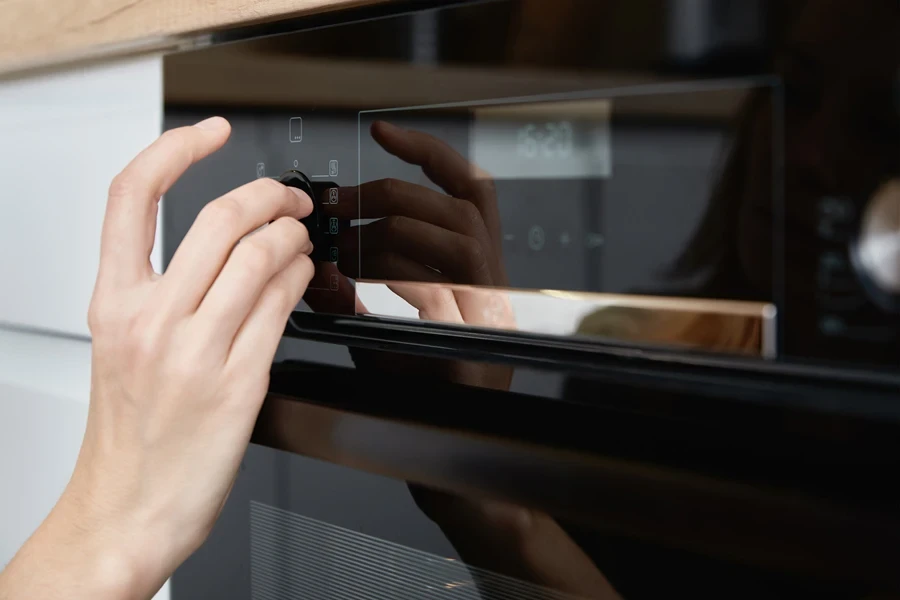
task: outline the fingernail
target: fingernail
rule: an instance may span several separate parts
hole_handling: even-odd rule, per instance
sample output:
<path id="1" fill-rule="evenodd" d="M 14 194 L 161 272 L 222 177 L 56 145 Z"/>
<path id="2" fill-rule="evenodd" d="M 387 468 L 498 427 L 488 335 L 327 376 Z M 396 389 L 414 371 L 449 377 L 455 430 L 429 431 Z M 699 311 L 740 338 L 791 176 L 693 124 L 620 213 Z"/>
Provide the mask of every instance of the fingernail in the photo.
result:
<path id="1" fill-rule="evenodd" d="M 226 126 L 227 123 L 224 118 L 215 116 L 196 123 L 194 126 L 202 130 L 211 131 L 219 130 Z"/>

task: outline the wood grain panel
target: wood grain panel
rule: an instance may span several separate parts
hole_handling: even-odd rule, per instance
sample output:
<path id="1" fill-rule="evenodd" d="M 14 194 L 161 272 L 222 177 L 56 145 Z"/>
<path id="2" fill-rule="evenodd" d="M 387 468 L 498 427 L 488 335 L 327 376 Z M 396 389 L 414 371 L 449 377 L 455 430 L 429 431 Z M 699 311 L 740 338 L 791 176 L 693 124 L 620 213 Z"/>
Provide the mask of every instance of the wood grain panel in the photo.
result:
<path id="1" fill-rule="evenodd" d="M 317 12 L 392 1 L 388 0 L 0 0 L 0 73 L 45 66 L 85 58 L 118 54 L 138 49 L 165 46 L 166 41 L 176 36 L 302 15 Z"/>
<path id="2" fill-rule="evenodd" d="M 365 109 L 440 104 L 486 98 L 504 98 L 595 89 L 610 89 L 649 84 L 663 85 L 679 81 L 638 73 L 589 74 L 557 70 L 552 72 L 530 69 L 505 70 L 465 66 L 431 68 L 386 61 L 365 61 L 236 51 L 222 46 L 173 56 L 166 58 L 165 79 L 165 98 L 167 103 L 181 105 L 284 109 L 316 106 L 334 109 L 360 110 L 360 97 L 365 97 Z M 662 93 L 630 96 L 616 102 L 616 115 L 639 115 L 683 121 L 687 119 L 720 123 L 732 121 L 746 97 L 747 89 L 727 88 L 699 93 Z M 316 86 L 289 83 L 316 81 Z"/>

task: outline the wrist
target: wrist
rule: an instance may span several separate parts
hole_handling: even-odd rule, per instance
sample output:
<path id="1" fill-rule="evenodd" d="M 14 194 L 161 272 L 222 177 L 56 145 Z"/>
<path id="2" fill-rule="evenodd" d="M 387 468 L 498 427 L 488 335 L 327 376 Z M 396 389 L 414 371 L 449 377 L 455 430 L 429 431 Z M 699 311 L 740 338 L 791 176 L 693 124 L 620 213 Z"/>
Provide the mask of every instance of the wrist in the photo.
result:
<path id="1" fill-rule="evenodd" d="M 167 578 L 155 557 L 158 549 L 151 544 L 145 533 L 108 513 L 104 514 L 101 507 L 91 505 L 90 499 L 68 488 L 39 530 L 54 547 L 61 570 L 73 570 L 85 598 L 114 599 L 150 598 Z"/>
<path id="2" fill-rule="evenodd" d="M 123 541 L 103 530 L 86 527 L 70 496 L 64 494 L 49 515 L 0 574 L 0 597 L 5 599 L 54 600 L 58 598 L 102 600 L 126 600 L 151 597 L 162 582 L 154 585 L 148 570 L 135 558 L 139 555 L 123 545 Z"/>

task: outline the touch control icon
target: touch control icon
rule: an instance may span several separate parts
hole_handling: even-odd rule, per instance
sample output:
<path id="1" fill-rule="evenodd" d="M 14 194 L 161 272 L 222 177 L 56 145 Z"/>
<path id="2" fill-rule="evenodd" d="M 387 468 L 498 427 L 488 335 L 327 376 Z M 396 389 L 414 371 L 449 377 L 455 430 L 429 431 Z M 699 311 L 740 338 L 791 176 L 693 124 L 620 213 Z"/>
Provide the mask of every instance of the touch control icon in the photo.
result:
<path id="1" fill-rule="evenodd" d="M 303 125 L 301 117 L 295 117 L 290 119 L 289 126 L 289 138 L 291 143 L 297 143 L 302 142 L 303 132 Z"/>
<path id="2" fill-rule="evenodd" d="M 600 234 L 595 233 L 591 233 L 586 236 L 586 244 L 589 249 L 594 249 L 599 248 L 604 245 L 605 241 L 604 236 Z"/>
<path id="3" fill-rule="evenodd" d="M 338 204 L 338 189 L 336 188 L 330 188 L 329 191 L 329 204 Z"/>
<path id="4" fill-rule="evenodd" d="M 266 167 L 264 163 L 261 162 L 257 164 L 256 168 L 256 172 L 257 178 L 264 178 L 266 175 Z"/>
<path id="5" fill-rule="evenodd" d="M 338 218 L 333 217 L 329 219 L 329 234 L 337 234 L 339 226 L 338 223 Z"/>
<path id="6" fill-rule="evenodd" d="M 535 225 L 530 230 L 528 236 L 528 243 L 530 248 L 535 251 L 539 251 L 543 249 L 546 239 L 545 231 L 542 227 Z"/>
<path id="7" fill-rule="evenodd" d="M 847 228 L 853 219 L 855 211 L 851 200 L 843 197 L 825 197 L 820 200 L 819 207 L 819 220 L 817 229 L 819 237 L 832 241 L 840 241 L 847 236 Z"/>
<path id="8" fill-rule="evenodd" d="M 339 280 L 338 275 L 337 275 L 332 274 L 330 280 L 330 290 L 333 291 L 338 291 L 339 287 Z"/>
<path id="9" fill-rule="evenodd" d="M 846 329 L 846 325 L 843 320 L 835 316 L 828 315 L 820 319 L 819 326 L 821 332 L 826 335 L 831 336 L 837 336 L 843 334 Z"/>
<path id="10" fill-rule="evenodd" d="M 338 160 L 329 160 L 329 176 L 334 177 L 338 176 L 339 169 L 339 165 Z"/>

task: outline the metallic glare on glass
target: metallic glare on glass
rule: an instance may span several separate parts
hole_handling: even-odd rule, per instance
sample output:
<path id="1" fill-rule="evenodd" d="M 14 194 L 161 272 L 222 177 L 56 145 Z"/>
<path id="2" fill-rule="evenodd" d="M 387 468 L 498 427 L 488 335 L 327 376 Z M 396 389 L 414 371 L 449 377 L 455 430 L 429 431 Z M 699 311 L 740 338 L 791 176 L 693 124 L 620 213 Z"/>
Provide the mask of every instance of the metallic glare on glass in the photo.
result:
<path id="1" fill-rule="evenodd" d="M 863 216 L 858 237 L 853 249 L 852 254 L 857 269 L 873 300 L 888 310 L 900 311 L 900 179 L 894 179 L 877 190 L 867 206 Z"/>
<path id="2" fill-rule="evenodd" d="M 462 285 L 433 283 L 359 280 L 356 291 L 363 297 L 387 285 L 405 295 L 416 290 L 433 294 L 449 294 L 464 298 L 468 304 L 482 307 L 480 320 L 466 324 L 470 326 L 545 335 L 588 338 L 633 344 L 693 349 L 717 353 L 774 358 L 776 350 L 776 306 L 767 303 L 564 291 L 484 288 Z M 389 305 L 383 302 L 379 311 L 369 311 L 368 316 L 396 318 L 416 318 L 399 302 Z"/>

